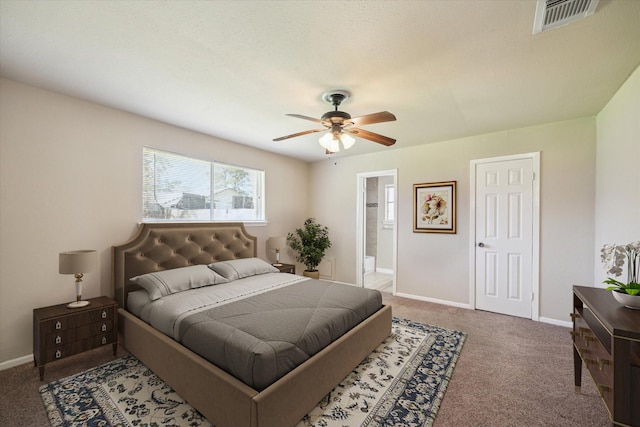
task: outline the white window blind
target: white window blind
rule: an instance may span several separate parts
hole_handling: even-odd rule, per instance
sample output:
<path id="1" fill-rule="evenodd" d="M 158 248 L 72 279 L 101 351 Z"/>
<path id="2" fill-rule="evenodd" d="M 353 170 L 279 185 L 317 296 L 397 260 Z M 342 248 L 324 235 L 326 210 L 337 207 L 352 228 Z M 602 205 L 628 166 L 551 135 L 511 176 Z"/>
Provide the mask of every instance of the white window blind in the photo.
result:
<path id="1" fill-rule="evenodd" d="M 160 150 L 143 147 L 143 220 L 148 221 L 264 221 L 264 171 L 238 166 L 196 159 Z"/>

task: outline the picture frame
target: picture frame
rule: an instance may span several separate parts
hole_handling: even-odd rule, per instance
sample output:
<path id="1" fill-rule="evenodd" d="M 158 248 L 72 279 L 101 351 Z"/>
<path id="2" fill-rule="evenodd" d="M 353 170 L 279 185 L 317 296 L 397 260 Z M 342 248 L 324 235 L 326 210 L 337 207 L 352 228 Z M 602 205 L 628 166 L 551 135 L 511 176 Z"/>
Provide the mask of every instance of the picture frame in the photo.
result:
<path id="1" fill-rule="evenodd" d="M 456 233 L 456 181 L 443 181 L 445 182 L 424 183 L 414 184 L 414 211 L 413 232 L 418 233 Z"/>

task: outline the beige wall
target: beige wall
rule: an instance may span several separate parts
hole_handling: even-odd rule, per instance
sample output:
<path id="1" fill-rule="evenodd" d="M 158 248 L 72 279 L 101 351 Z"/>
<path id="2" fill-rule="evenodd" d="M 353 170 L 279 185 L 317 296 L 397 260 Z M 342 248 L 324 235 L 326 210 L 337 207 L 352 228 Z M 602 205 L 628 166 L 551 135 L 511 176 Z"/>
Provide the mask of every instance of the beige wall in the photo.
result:
<path id="1" fill-rule="evenodd" d="M 266 170 L 266 214 L 269 225 L 248 227 L 249 232 L 259 237 L 259 256 L 265 257 L 264 243 L 268 236 L 286 234 L 292 224 L 300 224 L 308 214 L 308 163 L 221 140 L 106 107 L 1 79 L 0 88 L 0 363 L 32 354 L 32 309 L 75 299 L 74 277 L 58 275 L 58 252 L 66 250 L 93 248 L 99 251 L 100 271 L 84 275 L 84 297 L 111 295 L 110 246 L 127 241 L 141 219 L 142 146 L 146 145 L 205 159 L 212 159 Z"/>
<path id="2" fill-rule="evenodd" d="M 356 251 L 356 173 L 397 168 L 398 238 L 397 292 L 414 296 L 442 300 L 464 305 L 469 303 L 469 256 L 471 247 L 469 229 L 469 160 L 537 151 L 541 151 L 541 194 L 540 317 L 568 321 L 571 301 L 571 286 L 575 283 L 590 283 L 593 270 L 584 267 L 592 264 L 593 254 L 594 205 L 593 194 L 595 163 L 595 119 L 593 117 L 483 135 L 402 149 L 392 149 L 372 154 L 312 163 L 310 209 L 319 221 L 329 227 L 333 244 L 331 251 L 336 258 L 336 276 L 339 281 L 354 282 L 356 271 L 355 255 Z M 413 183 L 457 180 L 457 235 L 412 233 Z"/>
<path id="3" fill-rule="evenodd" d="M 606 277 L 600 259 L 600 249 L 604 243 L 626 244 L 640 239 L 640 101 L 640 66 L 618 91 L 597 117 L 597 148 L 595 206 L 595 258 L 594 283 L 603 288 L 602 282 Z M 626 272 L 620 277 L 623 281 L 627 278 Z"/>
<path id="4" fill-rule="evenodd" d="M 100 271 L 85 276 L 85 297 L 110 294 L 110 246 L 128 239 L 141 217 L 141 146 L 146 145 L 194 156 L 266 169 L 268 226 L 248 228 L 264 242 L 268 236 L 284 235 L 311 214 L 329 228 L 333 246 L 327 255 L 336 257 L 335 279 L 355 283 L 356 173 L 398 168 L 398 292 L 467 305 L 469 301 L 469 160 L 536 151 L 541 151 L 540 317 L 568 321 L 572 284 L 593 284 L 602 280 L 598 251 L 602 243 L 640 239 L 640 200 L 637 196 L 640 141 L 640 70 L 636 71 L 596 118 L 587 118 L 520 129 L 342 159 L 317 162 L 312 165 L 193 132 L 109 108 L 0 79 L 0 363 L 31 354 L 31 309 L 74 299 L 73 279 L 57 273 L 57 253 L 65 249 L 94 248 L 100 252 Z M 458 180 L 458 231 L 456 235 L 412 234 L 412 183 L 442 180 Z M 266 255 L 264 245 L 259 245 L 260 257 Z"/>

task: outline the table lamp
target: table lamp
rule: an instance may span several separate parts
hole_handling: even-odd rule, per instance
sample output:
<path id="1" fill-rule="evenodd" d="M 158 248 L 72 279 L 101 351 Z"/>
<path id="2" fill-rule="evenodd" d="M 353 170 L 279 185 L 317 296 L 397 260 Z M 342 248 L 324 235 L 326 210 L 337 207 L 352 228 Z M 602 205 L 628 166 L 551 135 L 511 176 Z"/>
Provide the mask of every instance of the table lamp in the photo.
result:
<path id="1" fill-rule="evenodd" d="M 281 266 L 280 259 L 280 251 L 286 247 L 286 239 L 282 235 L 278 237 L 269 237 L 267 240 L 267 248 L 270 253 L 275 251 L 276 257 L 276 262 L 274 265 Z"/>
<path id="2" fill-rule="evenodd" d="M 59 274 L 74 274 L 76 279 L 76 301 L 68 304 L 67 307 L 72 308 L 79 308 L 89 305 L 89 301 L 82 301 L 82 280 L 83 274 L 92 270 L 97 266 L 97 252 L 94 250 L 78 250 L 74 251 L 62 252 L 59 255 Z"/>

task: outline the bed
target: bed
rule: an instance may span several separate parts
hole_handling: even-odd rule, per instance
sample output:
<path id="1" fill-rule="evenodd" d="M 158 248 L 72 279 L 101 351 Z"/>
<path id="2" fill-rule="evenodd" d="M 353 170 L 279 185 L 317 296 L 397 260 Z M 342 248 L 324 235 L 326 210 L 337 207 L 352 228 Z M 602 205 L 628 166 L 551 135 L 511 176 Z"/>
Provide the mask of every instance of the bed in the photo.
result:
<path id="1" fill-rule="evenodd" d="M 112 247 L 114 296 L 118 303 L 120 341 L 124 347 L 138 358 L 217 427 L 279 427 L 295 425 L 308 412 L 375 348 L 391 333 L 391 307 L 383 306 L 295 368 L 272 382 L 252 387 L 189 349 L 130 312 L 127 306 L 129 296 L 142 288 L 129 279 L 150 273 L 257 257 L 257 238 L 248 234 L 242 223 L 144 223 L 127 243 Z M 281 272 L 282 277 L 292 276 Z"/>

